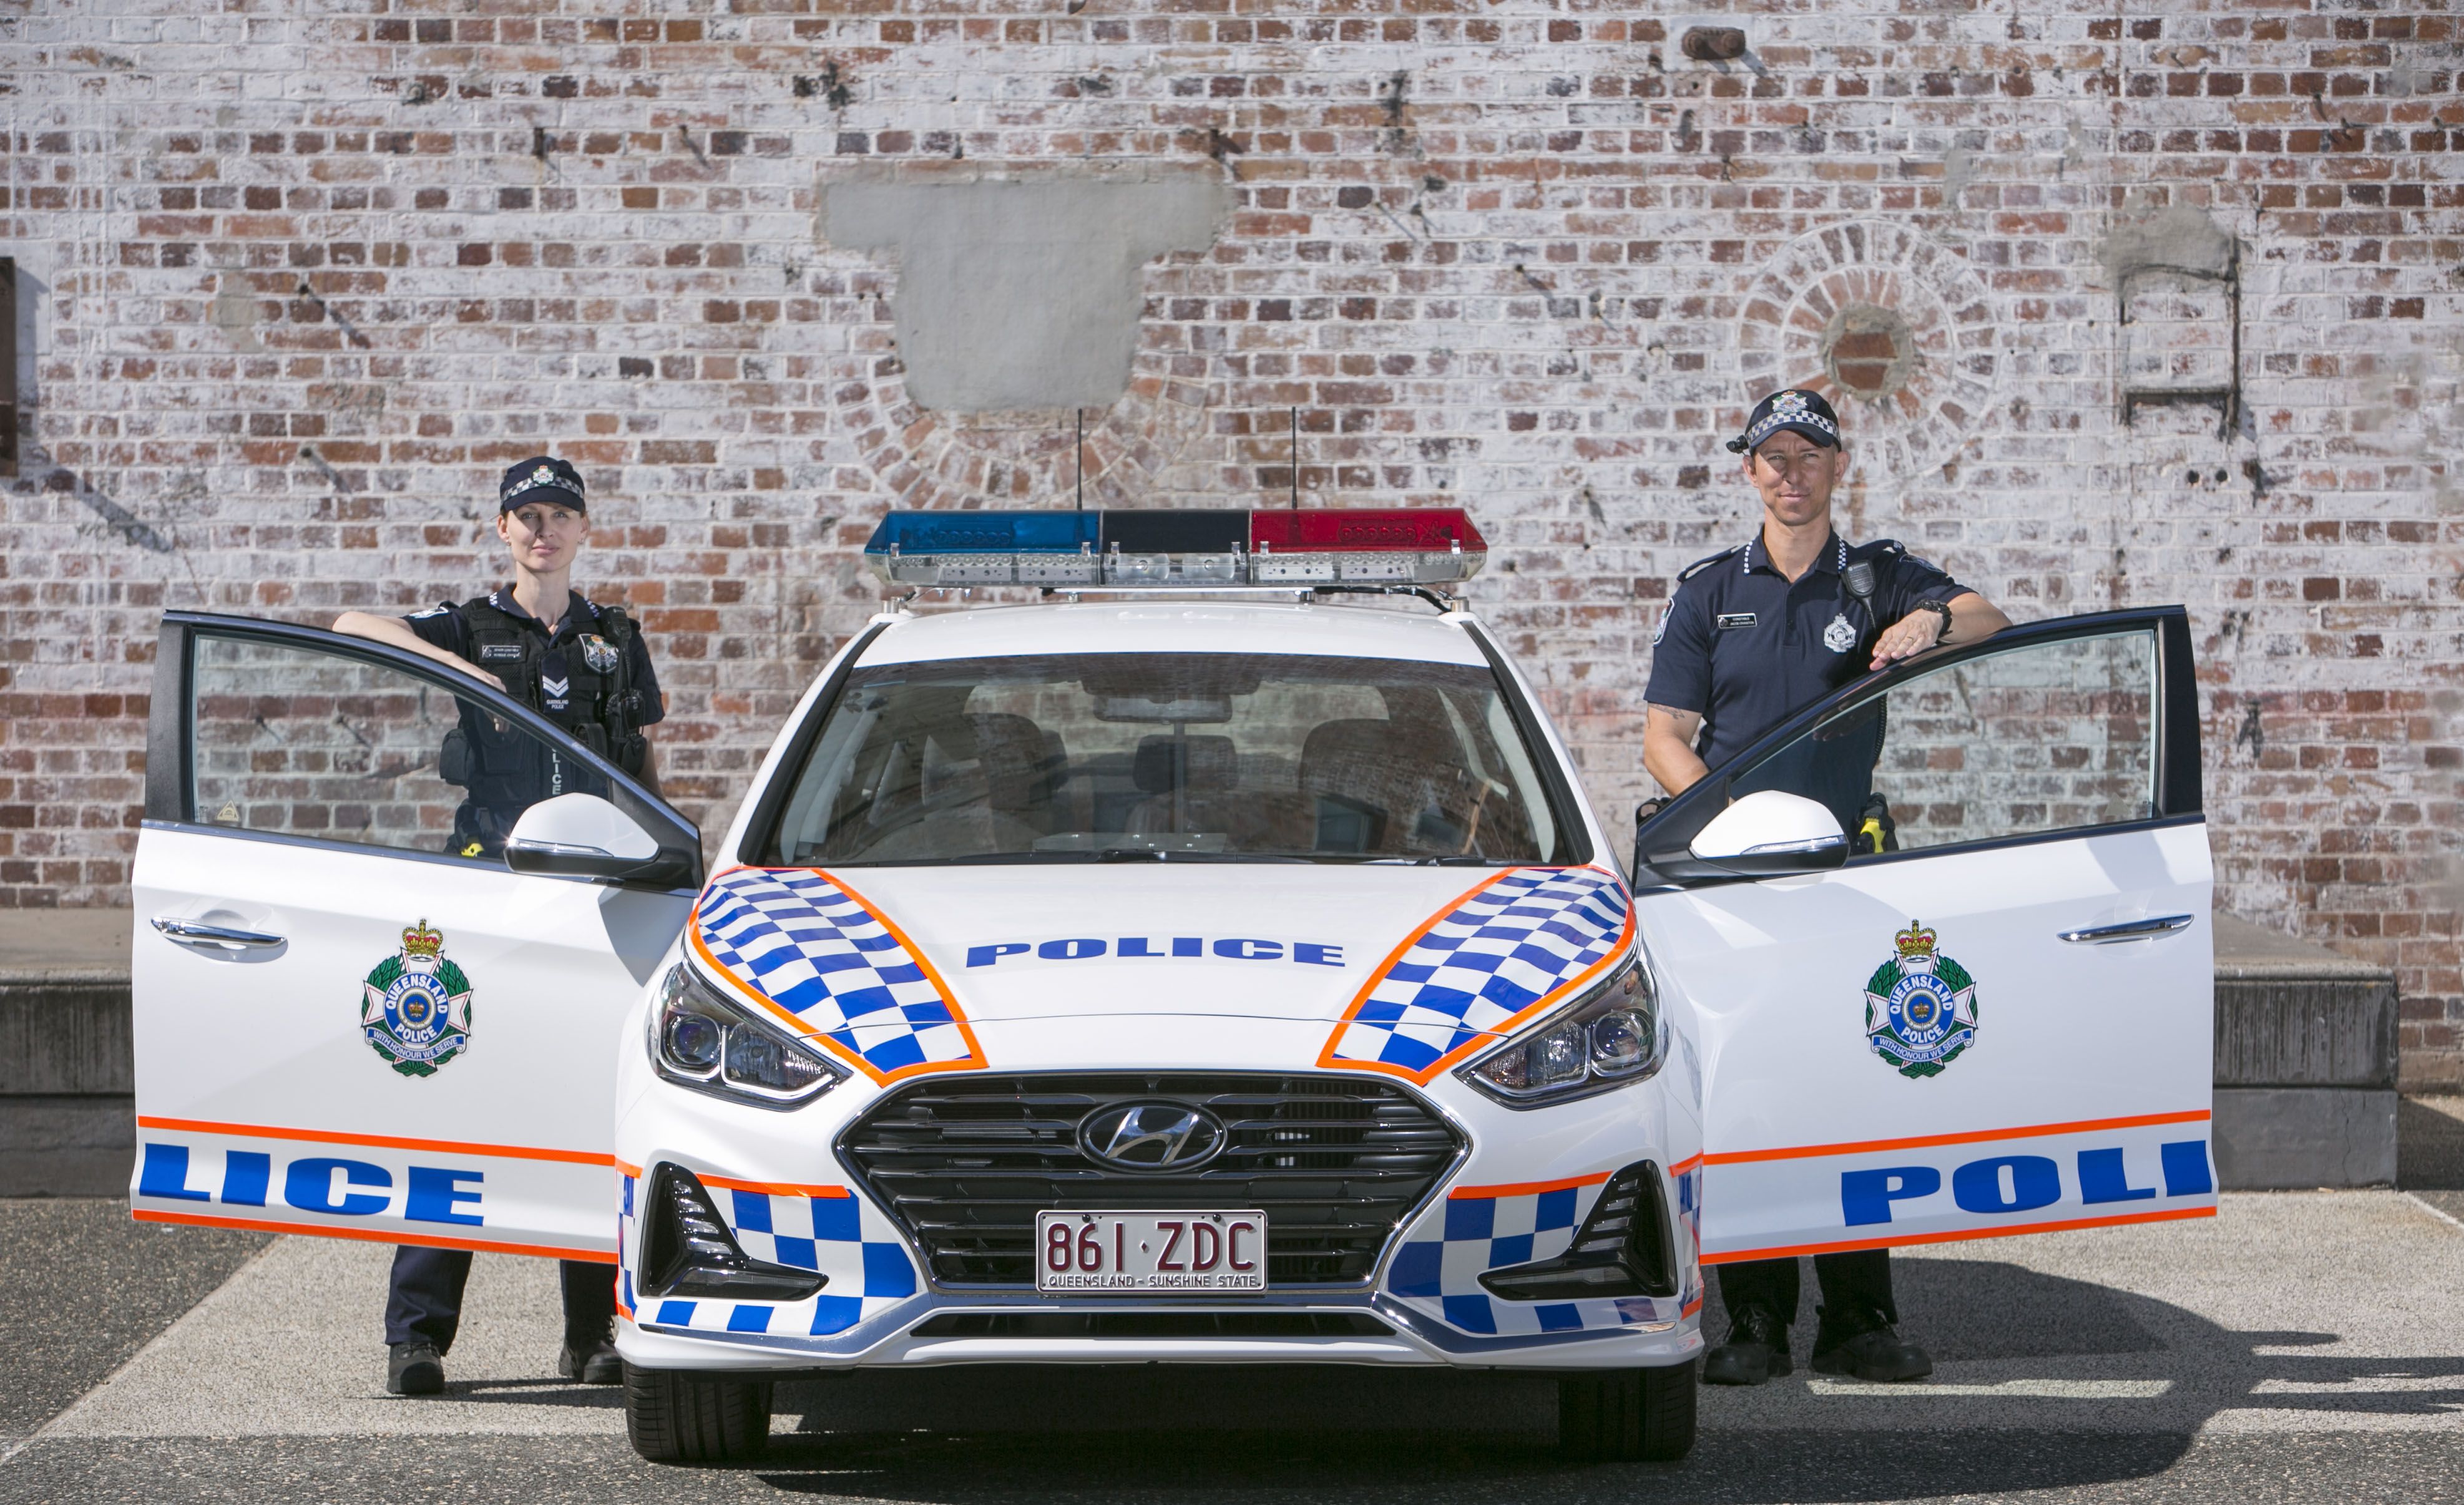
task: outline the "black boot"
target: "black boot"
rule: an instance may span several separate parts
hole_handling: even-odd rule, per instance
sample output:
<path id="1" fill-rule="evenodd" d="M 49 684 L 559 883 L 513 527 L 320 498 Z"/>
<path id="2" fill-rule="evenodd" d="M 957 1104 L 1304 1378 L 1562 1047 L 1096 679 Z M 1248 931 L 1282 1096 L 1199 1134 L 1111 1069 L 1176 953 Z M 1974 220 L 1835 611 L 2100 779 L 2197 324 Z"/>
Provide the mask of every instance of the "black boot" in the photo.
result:
<path id="1" fill-rule="evenodd" d="M 1933 1372 L 1930 1359 L 1921 1348 L 1902 1339 L 1880 1310 L 1862 1305 L 1846 1308 L 1836 1316 L 1829 1307 L 1817 1308 L 1818 1323 L 1812 1367 L 1819 1373 L 1852 1376 L 1868 1382 L 1886 1383 L 1920 1379 Z"/>
<path id="2" fill-rule="evenodd" d="M 441 1356 L 433 1344 L 424 1340 L 389 1345 L 386 1389 L 389 1394 L 409 1396 L 439 1394 L 445 1386 Z"/>
<path id="3" fill-rule="evenodd" d="M 588 1385 L 617 1385 L 623 1380 L 622 1363 L 607 1330 L 604 1327 L 596 1332 L 568 1332 L 558 1361 L 558 1371 L 562 1377 Z"/>
<path id="4" fill-rule="evenodd" d="M 1792 1373 L 1788 1328 L 1773 1313 L 1759 1305 L 1744 1305 L 1732 1313 L 1727 1340 L 1707 1352 L 1702 1375 L 1705 1384 L 1750 1385 Z"/>

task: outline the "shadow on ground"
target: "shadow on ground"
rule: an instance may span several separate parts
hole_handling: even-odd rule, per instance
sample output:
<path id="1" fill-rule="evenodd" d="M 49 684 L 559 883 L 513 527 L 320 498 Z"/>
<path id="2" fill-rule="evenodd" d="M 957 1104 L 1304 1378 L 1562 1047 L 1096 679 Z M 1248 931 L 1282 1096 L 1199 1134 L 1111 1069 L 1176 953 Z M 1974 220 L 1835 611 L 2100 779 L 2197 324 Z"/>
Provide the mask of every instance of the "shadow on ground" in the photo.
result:
<path id="1" fill-rule="evenodd" d="M 2464 1359 L 2386 1360 L 2261 1352 L 2334 1342 L 2321 1333 L 2226 1331 L 2176 1306 L 1991 1260 L 1920 1259 L 1899 1264 L 1903 1310 L 1925 1313 L 1923 1337 L 1944 1362 L 2169 1354 L 2152 1372 L 2188 1375 L 2153 1415 L 2130 1402 L 2051 1403 L 1943 1396 L 1934 1422 L 1911 1421 L 1905 1404 L 1925 1405 L 1922 1389 L 1867 1404 L 1891 1407 L 1864 1430 L 1846 1423 L 1794 1427 L 1777 1415 L 1741 1426 L 1749 1402 L 1705 1395 L 1704 1439 L 1683 1464 L 1578 1468 L 1556 1454 L 1553 1379 L 1533 1375 L 1270 1367 L 997 1367 L 829 1375 L 781 1384 L 777 1409 L 803 1420 L 757 1472 L 767 1485 L 789 1492 L 971 1504 L 1025 1495 L 1115 1500 L 1228 1491 L 1367 1500 L 1567 1500 L 1655 1495 L 1716 1501 L 1876 1500 L 2116 1485 L 2164 1474 L 2186 1455 L 2204 1421 L 2229 1407 L 2428 1415 L 2464 1406 Z M 1811 1329 L 1811 1289 L 1797 1346 Z"/>
<path id="2" fill-rule="evenodd" d="M 2399 1158 L 2397 1185 L 2407 1190 L 2464 1190 L 2464 1098 L 2421 1099 L 2406 1098 L 2399 1101 Z"/>

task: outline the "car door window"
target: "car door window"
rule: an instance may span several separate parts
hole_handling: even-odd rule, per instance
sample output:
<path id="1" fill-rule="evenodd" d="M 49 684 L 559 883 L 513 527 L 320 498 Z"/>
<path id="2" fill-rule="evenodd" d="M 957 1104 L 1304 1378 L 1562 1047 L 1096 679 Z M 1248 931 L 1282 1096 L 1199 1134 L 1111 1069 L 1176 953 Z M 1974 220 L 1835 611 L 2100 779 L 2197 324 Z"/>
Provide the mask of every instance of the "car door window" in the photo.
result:
<path id="1" fill-rule="evenodd" d="M 1731 796 L 1772 788 L 1815 798 L 1838 818 L 1857 855 L 1966 844 L 2152 819 L 2157 808 L 2158 667 L 2155 633 L 2140 629 L 2017 645 L 1915 675 L 1843 707 L 1733 778 Z"/>
<path id="2" fill-rule="evenodd" d="M 561 793 L 607 793 L 605 780 L 532 731 L 493 714 L 486 704 L 405 669 L 348 653 L 252 637 L 203 632 L 195 641 L 191 664 L 191 813 L 197 822 L 272 834 L 434 853 L 494 862 L 501 855 L 503 837 L 527 805 Z"/>

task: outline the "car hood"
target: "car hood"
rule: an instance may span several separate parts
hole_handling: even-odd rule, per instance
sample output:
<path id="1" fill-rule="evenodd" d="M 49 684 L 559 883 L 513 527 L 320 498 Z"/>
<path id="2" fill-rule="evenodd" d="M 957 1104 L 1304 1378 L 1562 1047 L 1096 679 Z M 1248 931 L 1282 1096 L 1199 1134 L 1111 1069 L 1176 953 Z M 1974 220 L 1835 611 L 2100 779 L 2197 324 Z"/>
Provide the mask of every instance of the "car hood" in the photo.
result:
<path id="1" fill-rule="evenodd" d="M 1471 1029 L 1509 1027 L 1590 973 L 1632 934 L 1623 884 L 1598 869 L 1419 867 L 1357 864 L 1144 863 L 737 870 L 716 876 L 695 907 L 692 946 L 700 963 L 810 1033 L 839 1041 L 886 1080 L 910 1071 L 1087 1061 L 1089 1037 L 1103 1036 L 1129 1058 L 1163 1064 L 1208 1039 L 1238 1037 L 1292 1065 L 1338 1050 L 1339 1025 L 1370 992 L 1462 984 L 1449 993 Z M 1475 972 L 1422 976 L 1458 954 Z M 1110 1020 L 1101 1031 L 1062 1029 L 1058 1021 Z"/>

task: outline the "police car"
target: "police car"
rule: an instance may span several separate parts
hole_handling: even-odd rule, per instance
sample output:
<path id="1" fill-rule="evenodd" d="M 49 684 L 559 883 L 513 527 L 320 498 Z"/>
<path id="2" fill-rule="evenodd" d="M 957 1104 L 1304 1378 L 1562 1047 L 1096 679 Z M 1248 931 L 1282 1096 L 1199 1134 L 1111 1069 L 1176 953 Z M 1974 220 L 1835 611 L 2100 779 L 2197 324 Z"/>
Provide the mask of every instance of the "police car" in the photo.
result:
<path id="1" fill-rule="evenodd" d="M 2038 623 L 1893 666 L 1808 709 L 1618 839 L 1601 820 L 1500 632 L 1450 595 L 1486 550 L 1460 511 L 891 514 L 868 556 L 895 592 L 1036 587 L 1038 604 L 888 608 L 847 643 L 793 707 L 714 854 L 689 821 L 554 725 L 451 670 L 363 640 L 244 618 L 176 612 L 164 618 L 136 879 L 137 1218 L 610 1261 L 633 1444 L 652 1459 L 740 1459 L 764 1446 L 773 1376 L 815 1369 L 971 1363 L 1312 1363 L 1537 1370 L 1560 1377 L 1564 1446 L 1588 1457 L 1677 1457 L 1691 1446 L 1705 1267 L 1720 1261 L 2209 1215 L 2209 886 L 2189 636 L 2179 609 L 2112 612 Z M 472 714 L 539 744 L 567 791 L 524 811 L 497 862 L 448 850 L 456 791 L 437 774 L 442 734 Z"/>

